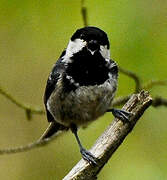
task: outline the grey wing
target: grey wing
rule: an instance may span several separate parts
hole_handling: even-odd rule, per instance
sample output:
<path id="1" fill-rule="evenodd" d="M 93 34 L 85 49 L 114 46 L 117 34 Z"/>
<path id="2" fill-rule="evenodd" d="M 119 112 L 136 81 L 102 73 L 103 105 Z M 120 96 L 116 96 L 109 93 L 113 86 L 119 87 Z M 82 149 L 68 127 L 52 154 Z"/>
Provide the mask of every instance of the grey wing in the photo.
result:
<path id="1" fill-rule="evenodd" d="M 68 130 L 68 128 L 56 122 L 56 121 L 52 115 L 49 111 L 47 107 L 47 104 L 48 100 L 52 93 L 55 89 L 58 81 L 60 77 L 61 73 L 63 73 L 65 69 L 64 63 L 62 61 L 63 57 L 65 53 L 65 51 L 63 51 L 63 52 L 59 59 L 54 66 L 51 72 L 47 81 L 47 82 L 44 95 L 44 101 L 47 117 L 47 118 L 50 123 L 48 127 L 41 137 L 40 140 L 42 140 L 48 138 L 57 133 L 61 131 Z"/>
<path id="2" fill-rule="evenodd" d="M 47 116 L 47 118 L 49 122 L 54 121 L 54 119 L 50 112 L 48 111 L 47 106 L 47 102 L 50 96 L 54 90 L 56 86 L 56 84 L 60 75 L 57 71 L 53 77 L 53 71 L 55 70 L 56 66 L 57 65 L 55 65 L 47 81 L 47 84 L 45 89 L 44 98 L 44 102 L 46 110 Z"/>
<path id="3" fill-rule="evenodd" d="M 47 81 L 47 84 L 45 89 L 44 98 L 44 102 L 47 116 L 48 122 L 50 122 L 49 126 L 40 138 L 40 140 L 45 140 L 43 139 L 49 138 L 55 134 L 59 132 L 64 130 L 68 130 L 69 129 L 60 124 L 56 122 L 56 121 L 52 115 L 49 111 L 47 107 L 47 103 L 49 98 L 54 90 L 55 90 L 56 86 L 57 83 L 60 77 L 60 73 L 62 72 L 61 68 L 63 68 L 61 61 L 63 59 L 59 59 L 54 66 Z"/>
<path id="4" fill-rule="evenodd" d="M 56 63 L 53 68 L 51 72 L 47 81 L 47 82 L 44 95 L 44 102 L 47 115 L 47 118 L 49 122 L 55 121 L 54 120 L 54 118 L 48 110 L 47 107 L 47 102 L 50 96 L 55 89 L 56 87 L 56 85 L 60 77 L 60 72 L 61 74 L 64 68 L 64 64 L 62 62 L 62 57 L 65 52 L 66 51 L 64 51 L 57 62 Z"/>

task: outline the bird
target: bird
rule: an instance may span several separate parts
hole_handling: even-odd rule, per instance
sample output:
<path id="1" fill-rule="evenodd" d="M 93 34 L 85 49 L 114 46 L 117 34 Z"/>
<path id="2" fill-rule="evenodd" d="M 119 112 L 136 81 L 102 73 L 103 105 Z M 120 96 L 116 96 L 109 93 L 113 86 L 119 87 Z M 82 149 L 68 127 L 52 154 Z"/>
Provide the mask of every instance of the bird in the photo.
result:
<path id="1" fill-rule="evenodd" d="M 79 146 L 80 152 L 82 156 L 88 163 L 97 164 L 98 160 L 95 156 L 83 147 L 78 135 L 78 128 L 87 125 L 96 120 L 108 112 L 112 112 L 113 115 L 123 121 L 128 121 L 131 113 L 110 107 L 116 92 L 118 83 L 118 66 L 115 61 L 111 60 L 110 55 L 110 45 L 107 34 L 98 27 L 88 26 L 76 30 L 70 39 L 66 49 L 64 50 L 52 69 L 47 81 L 44 96 L 44 102 L 48 123 L 49 121 L 49 126 L 39 140 L 45 140 L 62 131 L 71 130 L 74 135 Z"/>

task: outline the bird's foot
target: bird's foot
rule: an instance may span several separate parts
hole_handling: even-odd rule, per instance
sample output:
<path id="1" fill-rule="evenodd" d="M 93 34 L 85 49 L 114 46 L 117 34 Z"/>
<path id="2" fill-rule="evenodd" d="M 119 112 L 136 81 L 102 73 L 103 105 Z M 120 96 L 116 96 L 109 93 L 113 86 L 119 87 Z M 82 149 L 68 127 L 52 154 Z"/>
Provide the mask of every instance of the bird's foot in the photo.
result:
<path id="1" fill-rule="evenodd" d="M 97 161 L 98 159 L 91 153 L 83 148 L 80 150 L 80 151 L 84 160 L 88 161 L 88 163 L 92 163 L 93 165 L 97 165 Z"/>
<path id="2" fill-rule="evenodd" d="M 106 111 L 108 112 L 112 112 L 112 113 L 114 116 L 115 117 L 119 119 L 124 123 L 128 123 L 127 122 L 129 123 L 130 121 L 130 117 L 133 115 L 131 114 L 133 113 L 129 112 L 126 111 L 113 108 Z"/>

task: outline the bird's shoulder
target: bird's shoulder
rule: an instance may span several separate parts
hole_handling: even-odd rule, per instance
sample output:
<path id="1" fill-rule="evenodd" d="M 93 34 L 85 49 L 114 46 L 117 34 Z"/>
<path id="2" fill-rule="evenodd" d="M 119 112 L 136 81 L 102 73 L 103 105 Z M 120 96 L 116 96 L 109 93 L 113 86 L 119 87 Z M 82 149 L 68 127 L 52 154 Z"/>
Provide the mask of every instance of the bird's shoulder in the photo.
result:
<path id="1" fill-rule="evenodd" d="M 51 72 L 50 73 L 49 77 L 48 78 L 45 90 L 44 97 L 44 101 L 45 107 L 50 96 L 54 90 L 59 79 L 61 74 L 62 74 L 65 69 L 65 68 L 64 64 L 62 60 L 63 60 L 63 57 L 65 53 L 65 50 L 64 50 L 60 57 L 54 65 Z"/>
<path id="2" fill-rule="evenodd" d="M 110 59 L 108 62 L 107 67 L 108 65 L 109 74 L 113 75 L 112 76 L 113 79 L 113 77 L 117 78 L 118 76 L 118 66 L 116 62 L 114 60 Z"/>

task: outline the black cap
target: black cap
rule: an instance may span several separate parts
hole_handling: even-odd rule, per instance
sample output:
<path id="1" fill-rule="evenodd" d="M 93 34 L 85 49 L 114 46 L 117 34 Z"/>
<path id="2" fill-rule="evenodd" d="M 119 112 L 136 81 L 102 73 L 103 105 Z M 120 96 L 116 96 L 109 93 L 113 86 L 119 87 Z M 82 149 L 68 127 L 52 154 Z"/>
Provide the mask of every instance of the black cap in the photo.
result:
<path id="1" fill-rule="evenodd" d="M 109 50 L 109 41 L 106 33 L 102 30 L 96 27 L 93 27 L 89 26 L 87 27 L 86 27 L 79 29 L 75 32 L 71 38 L 71 41 L 73 41 L 78 38 L 82 39 L 88 42 L 91 42 L 91 40 L 96 40 L 99 45 L 106 45 Z"/>

